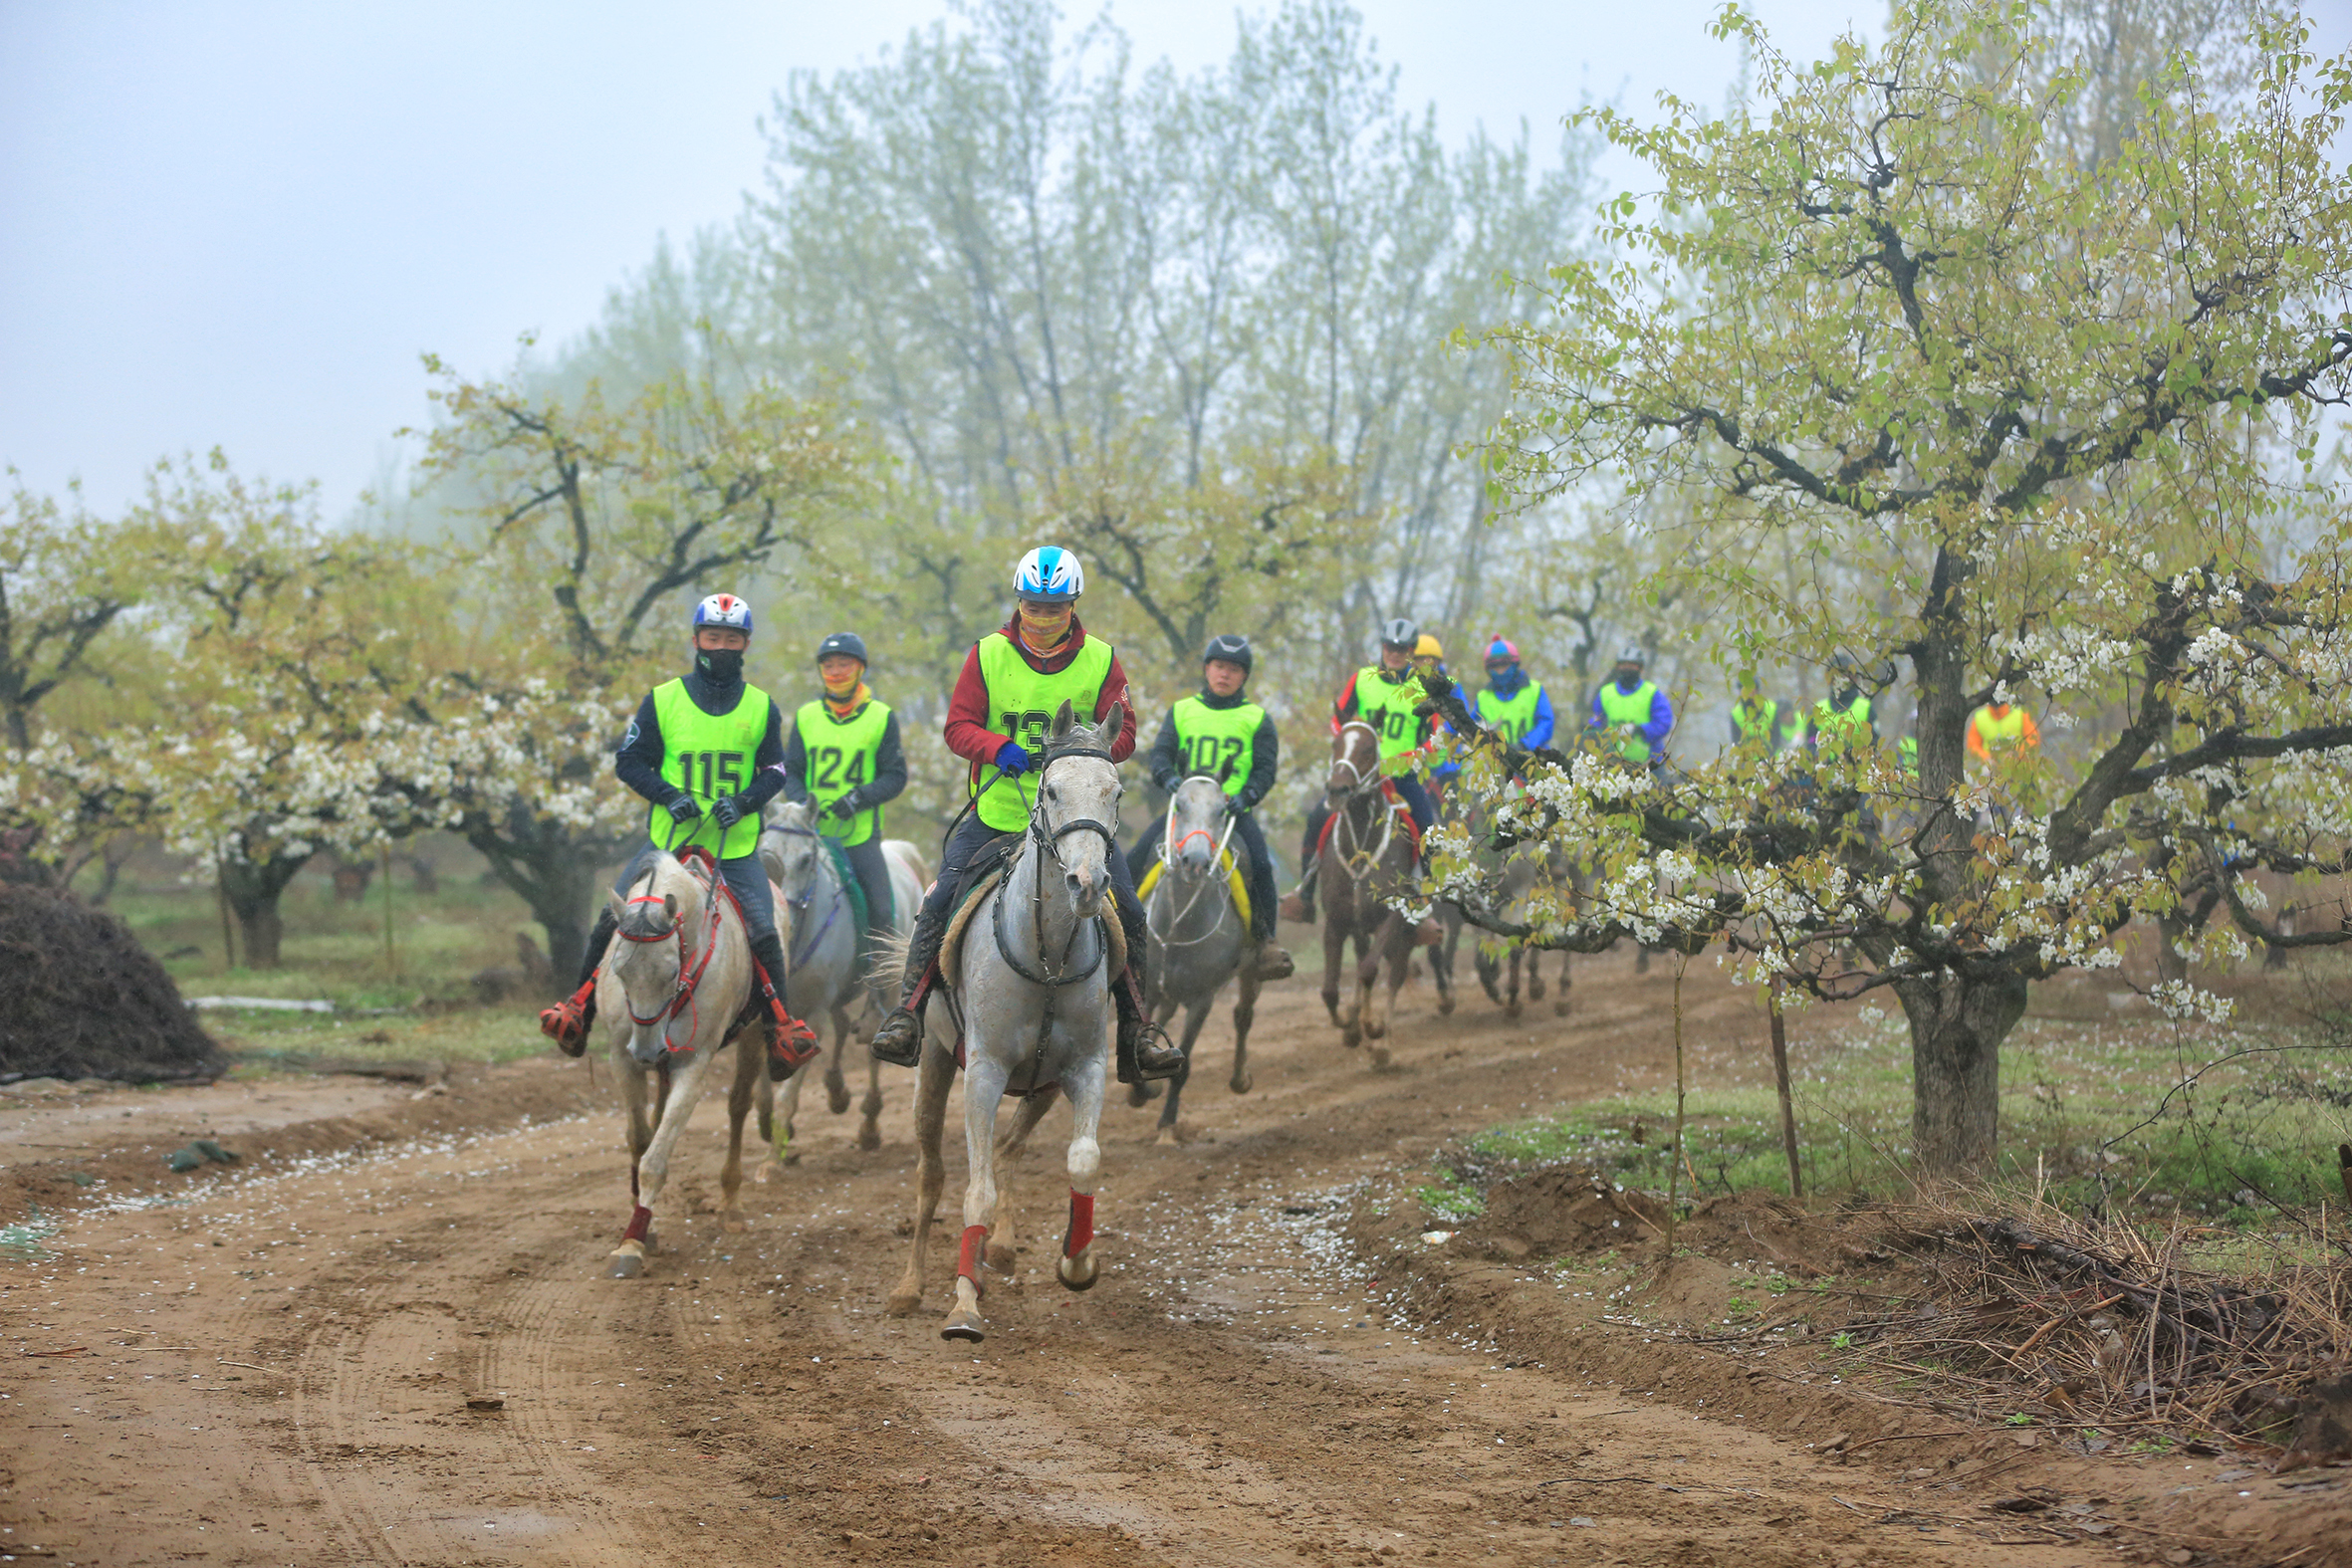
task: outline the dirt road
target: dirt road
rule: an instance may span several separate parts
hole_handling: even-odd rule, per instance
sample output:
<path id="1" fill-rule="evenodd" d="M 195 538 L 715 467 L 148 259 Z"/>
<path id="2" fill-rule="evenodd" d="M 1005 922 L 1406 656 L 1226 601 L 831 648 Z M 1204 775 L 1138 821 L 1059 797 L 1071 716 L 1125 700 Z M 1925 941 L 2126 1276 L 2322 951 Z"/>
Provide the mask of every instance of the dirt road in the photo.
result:
<path id="1" fill-rule="evenodd" d="M 724 1236 L 711 1214 L 724 1114 L 706 1102 L 686 1138 L 679 1187 L 703 1213 L 671 1219 L 646 1278 L 611 1282 L 598 1266 L 627 1213 L 617 1118 L 599 1107 L 517 1128 L 499 1124 L 552 1082 L 585 1088 L 578 1064 L 502 1069 L 461 1090 L 477 1131 L 446 1125 L 394 1147 L 259 1159 L 160 1200 L 84 1201 L 35 1259 L 0 1265 L 9 1481 L 0 1503 L 0 1559 L 80 1564 L 645 1564 L 682 1551 L 723 1562 L 1194 1563 L 2052 1564 L 2115 1561 L 2113 1543 L 2028 1544 L 1979 1507 L 1992 1496 L 1822 1457 L 1718 1400 L 1684 1405 L 1593 1369 L 1518 1364 L 1390 1319 L 1339 1234 L 1348 1191 L 1522 1108 L 1639 1083 L 1660 1065 L 1665 978 L 1595 965 L 1570 1019 L 1508 1023 L 1482 1000 L 1441 1023 L 1423 987 L 1405 994 L 1395 1070 L 1377 1075 L 1339 1046 L 1302 982 L 1262 1002 L 1254 1094 L 1227 1094 L 1222 1026 L 1205 1036 L 1186 1147 L 1154 1148 L 1151 1111 L 1106 1116 L 1103 1282 L 1072 1297 L 1051 1275 L 1062 1194 L 1058 1111 L 1010 1184 L 1037 1241 L 987 1298 L 992 1337 L 977 1349 L 938 1340 L 945 1284 L 919 1319 L 885 1318 L 911 1174 L 904 1076 L 891 1084 L 883 1150 L 862 1154 L 813 1095 L 798 1166 L 750 1193 L 756 1229 Z M 1689 1032 L 1729 1055 L 1744 1002 L 1695 986 Z M 935 1282 L 952 1274 L 953 1223 L 943 1226 Z M 234 1106 L 214 1106 L 210 1126 L 235 1133 Z"/>

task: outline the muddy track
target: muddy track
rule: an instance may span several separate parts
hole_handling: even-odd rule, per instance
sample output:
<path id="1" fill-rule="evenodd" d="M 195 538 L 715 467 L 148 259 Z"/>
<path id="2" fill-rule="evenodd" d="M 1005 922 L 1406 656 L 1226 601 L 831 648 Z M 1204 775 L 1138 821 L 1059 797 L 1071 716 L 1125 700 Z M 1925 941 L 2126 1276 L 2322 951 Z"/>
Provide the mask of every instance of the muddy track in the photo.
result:
<path id="1" fill-rule="evenodd" d="M 1350 1192 L 1481 1126 L 1542 1104 L 1650 1080 L 1664 1058 L 1666 976 L 1592 965 L 1572 1018 L 1507 1021 L 1481 1001 L 1440 1021 L 1424 986 L 1401 998 L 1396 1070 L 1376 1075 L 1339 1045 L 1301 982 L 1261 1001 L 1254 1094 L 1225 1093 L 1223 1028 L 1211 1028 L 1187 1106 L 1192 1142 L 1155 1148 L 1149 1110 L 1106 1114 L 1102 1284 L 1073 1297 L 1051 1277 L 1062 1198 L 1058 1112 L 1009 1178 L 1032 1245 L 986 1297 L 992 1337 L 980 1348 L 940 1342 L 955 1229 L 943 1225 L 924 1316 L 884 1317 L 911 1178 L 906 1075 L 889 1084 L 882 1151 L 853 1149 L 854 1119 L 805 1110 L 799 1165 L 747 1191 L 756 1229 L 723 1235 L 713 1215 L 724 1115 L 709 1101 L 685 1137 L 661 1250 L 639 1281 L 599 1276 L 627 1208 L 617 1118 L 602 1108 L 515 1127 L 517 1078 L 493 1073 L 451 1096 L 480 1130 L 416 1129 L 333 1158 L 281 1159 L 187 1185 L 172 1199 L 84 1205 L 33 1261 L 0 1266 L 8 1476 L 0 1544 L 60 1564 L 636 1564 L 687 1549 L 742 1562 L 1208 1563 L 2047 1564 L 2116 1561 L 2113 1541 L 2033 1539 L 1981 1506 L 1998 1493 L 1813 1454 L 1796 1415 L 1614 1385 L 1604 1366 L 1507 1364 L 1388 1315 L 1397 1282 L 1369 1278 L 1345 1239 Z M 1686 1027 L 1728 1062 L 1747 1020 L 1743 999 L 1694 981 Z M 574 1095 L 579 1067 L 538 1069 Z M 960 1154 L 952 1156 L 948 1214 L 961 1196 Z"/>

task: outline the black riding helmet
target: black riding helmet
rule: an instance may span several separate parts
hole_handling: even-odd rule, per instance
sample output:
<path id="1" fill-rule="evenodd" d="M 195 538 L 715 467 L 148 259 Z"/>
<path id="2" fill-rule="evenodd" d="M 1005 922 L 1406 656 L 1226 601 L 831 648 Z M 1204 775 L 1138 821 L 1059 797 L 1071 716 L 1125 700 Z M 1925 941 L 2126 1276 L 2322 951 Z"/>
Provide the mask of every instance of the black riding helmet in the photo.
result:
<path id="1" fill-rule="evenodd" d="M 1235 634 L 1222 634 L 1210 639 L 1203 656 L 1203 663 L 1221 660 L 1238 665 L 1248 674 L 1252 672 L 1254 655 L 1248 638 Z"/>
<path id="2" fill-rule="evenodd" d="M 855 658 L 862 664 L 869 662 L 865 645 L 855 632 L 841 631 L 829 635 L 823 640 L 816 651 L 815 660 L 821 663 L 824 658 L 835 655 L 845 655 Z"/>
<path id="3" fill-rule="evenodd" d="M 1381 637 L 1383 646 L 1412 650 L 1417 643 L 1420 635 L 1417 623 L 1407 618 L 1399 617 L 1388 621 L 1382 626 Z"/>

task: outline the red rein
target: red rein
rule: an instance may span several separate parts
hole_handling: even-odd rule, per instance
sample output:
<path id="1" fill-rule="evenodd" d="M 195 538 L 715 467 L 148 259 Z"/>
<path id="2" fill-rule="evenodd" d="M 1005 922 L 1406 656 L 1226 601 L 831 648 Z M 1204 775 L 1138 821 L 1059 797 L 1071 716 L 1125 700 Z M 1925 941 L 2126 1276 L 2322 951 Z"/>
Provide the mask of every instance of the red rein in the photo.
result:
<path id="1" fill-rule="evenodd" d="M 1072 1191 L 1070 1198 L 1069 1224 L 1064 1245 L 1064 1257 L 1076 1257 L 1089 1245 L 1093 1237 L 1093 1216 L 1094 1198 L 1092 1194 L 1082 1194 Z"/>

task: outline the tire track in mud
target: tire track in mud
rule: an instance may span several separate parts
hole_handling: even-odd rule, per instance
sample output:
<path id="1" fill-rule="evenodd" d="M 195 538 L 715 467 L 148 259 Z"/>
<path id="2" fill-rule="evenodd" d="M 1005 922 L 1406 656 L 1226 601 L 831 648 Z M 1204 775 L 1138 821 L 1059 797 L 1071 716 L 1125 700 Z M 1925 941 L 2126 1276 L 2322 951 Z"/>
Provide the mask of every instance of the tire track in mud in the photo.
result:
<path id="1" fill-rule="evenodd" d="M 632 1565 L 685 1550 L 746 1561 L 1022 1564 L 1499 1562 L 1982 1564 L 1986 1545 L 1965 1534 L 1857 1527 L 1917 1499 L 1716 1415 L 1599 1388 L 1562 1369 L 1515 1368 L 1387 1319 L 1372 1281 L 1331 1249 L 1333 1193 L 1529 1104 L 1615 1091 L 1657 1019 L 1631 984 L 1621 996 L 1582 986 L 1568 1023 L 1507 1021 L 1478 1002 L 1440 1026 L 1405 996 L 1394 1071 L 1375 1075 L 1335 1044 L 1310 991 L 1280 988 L 1261 1001 L 1255 1094 L 1232 1098 L 1206 1070 L 1189 1107 L 1198 1142 L 1153 1148 L 1154 1111 L 1106 1114 L 1102 1284 L 1075 1297 L 1053 1281 L 1051 1258 L 1063 1197 L 1059 1112 L 1006 1178 L 1033 1240 L 987 1296 L 992 1338 L 976 1351 L 939 1342 L 955 1229 L 940 1229 L 923 1314 L 893 1321 L 880 1308 L 908 1244 L 892 1232 L 912 1197 L 905 1081 L 890 1083 L 881 1152 L 854 1150 L 855 1116 L 805 1115 L 801 1162 L 778 1182 L 745 1187 L 756 1229 L 730 1236 L 706 1211 L 724 1146 L 723 1101 L 704 1104 L 682 1145 L 660 1251 L 641 1280 L 604 1281 L 600 1265 L 624 1214 L 617 1118 L 605 1114 L 208 1191 L 191 1209 L 98 1216 L 58 1239 L 78 1253 L 172 1245 L 199 1213 L 194 1295 L 154 1309 L 156 1330 L 289 1375 L 266 1392 L 208 1396 L 151 1383 L 123 1407 L 168 1424 L 216 1397 L 221 1447 L 159 1448 L 137 1474 L 82 1446 L 54 1457 L 138 1493 L 137 1516 L 70 1519 L 91 1562 Z M 58 1270 L 55 1286 L 94 1322 L 129 1323 L 124 1285 Z M 276 1267 L 228 1302 L 208 1263 L 263 1260 Z M 1702 995 L 1686 1011 L 1692 1029 L 1732 1027 L 1738 1002 Z M 2080 1563 L 2081 1553 L 2003 1546 L 2004 1563 Z M 42 1409 L 89 1398 L 64 1367 Z M 504 1393 L 503 1411 L 470 1413 L 466 1396 Z M 952 1153 L 946 1212 L 960 1202 L 960 1156 Z M 34 1413 L 22 1382 L 7 1418 Z"/>

